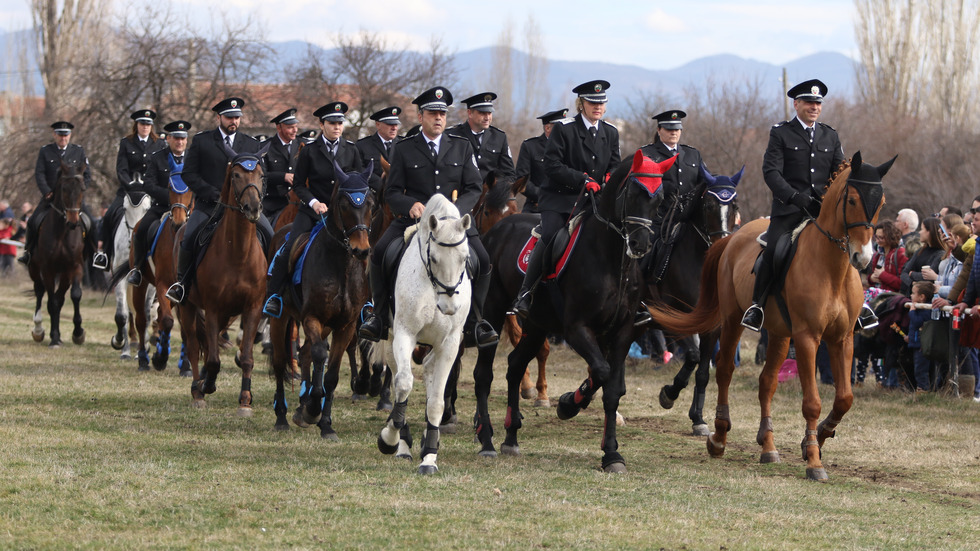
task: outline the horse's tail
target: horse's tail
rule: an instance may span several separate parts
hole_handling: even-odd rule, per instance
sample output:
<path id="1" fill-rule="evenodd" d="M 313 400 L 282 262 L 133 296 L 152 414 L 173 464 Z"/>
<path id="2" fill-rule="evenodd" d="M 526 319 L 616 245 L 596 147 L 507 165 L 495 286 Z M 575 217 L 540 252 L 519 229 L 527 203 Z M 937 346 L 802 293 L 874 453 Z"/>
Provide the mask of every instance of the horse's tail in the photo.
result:
<path id="1" fill-rule="evenodd" d="M 732 236 L 727 236 L 710 247 L 706 254 L 701 274 L 699 297 L 694 309 L 690 312 L 684 312 L 663 304 L 649 307 L 650 313 L 657 324 L 673 333 L 681 335 L 690 335 L 703 333 L 716 329 L 720 324 L 718 282 L 718 271 L 721 258 Z"/>
<path id="2" fill-rule="evenodd" d="M 111 273 L 107 282 L 103 297 L 103 305 L 104 305 L 110 293 L 112 293 L 117 285 L 127 276 L 130 270 L 129 264 L 125 263 Z"/>
<path id="3" fill-rule="evenodd" d="M 389 349 L 389 341 L 384 340 L 376 342 L 373 342 L 366 339 L 360 339 L 359 346 L 362 352 L 370 365 L 382 364 L 386 362 Z"/>

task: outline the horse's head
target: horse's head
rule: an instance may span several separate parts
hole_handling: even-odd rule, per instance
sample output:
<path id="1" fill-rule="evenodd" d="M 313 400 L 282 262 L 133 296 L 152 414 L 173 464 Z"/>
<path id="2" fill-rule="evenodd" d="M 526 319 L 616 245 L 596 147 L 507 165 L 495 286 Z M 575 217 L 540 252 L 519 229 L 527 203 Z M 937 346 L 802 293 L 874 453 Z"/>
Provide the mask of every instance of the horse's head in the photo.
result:
<path id="1" fill-rule="evenodd" d="M 658 163 L 644 156 L 639 149 L 634 155 L 630 171 L 617 190 L 615 212 L 626 242 L 627 254 L 634 259 L 642 258 L 651 250 L 653 233 L 652 221 L 663 198 L 661 187 L 663 174 L 672 167 L 677 157 L 673 157 Z"/>
<path id="2" fill-rule="evenodd" d="M 865 268 L 871 260 L 873 252 L 871 241 L 880 210 L 885 201 L 883 192 L 882 179 L 894 162 L 897 156 L 878 167 L 862 162 L 861 153 L 857 152 L 849 163 L 843 163 L 836 173 L 824 198 L 824 202 L 817 220 L 818 227 L 827 228 L 823 232 L 843 250 L 847 252 L 849 261 L 854 267 L 860 270 Z M 833 236 L 838 232 L 844 232 L 842 239 Z"/>
<path id="3" fill-rule="evenodd" d="M 741 170 L 731 177 L 721 175 L 713 176 L 702 163 L 700 170 L 706 181 L 707 185 L 702 195 L 702 212 L 704 219 L 704 229 L 711 243 L 733 233 L 738 209 L 736 187 L 744 173 L 744 164 Z"/>
<path id="4" fill-rule="evenodd" d="M 180 228 L 186 221 L 193 204 L 193 194 L 182 179 L 174 178 L 170 178 L 169 189 L 170 219 L 175 228 Z"/>
<path id="5" fill-rule="evenodd" d="M 73 229 L 79 224 L 83 195 L 85 188 L 84 173 L 87 165 L 76 166 L 62 162 L 57 175 L 52 202 L 52 206 L 64 217 L 69 227 Z"/>
<path id="6" fill-rule="evenodd" d="M 483 192 L 473 210 L 473 217 L 479 233 L 484 234 L 499 221 L 506 217 L 517 213 L 517 207 L 516 196 L 514 192 L 515 186 L 500 182 L 493 171 L 489 171 L 483 183 Z"/>
<path id="7" fill-rule="evenodd" d="M 466 232 L 473 223 L 469 214 L 460 217 L 457 209 L 450 201 L 440 194 L 436 194 L 428 202 L 422 216 L 422 229 L 419 236 L 421 252 L 428 277 L 436 293 L 436 305 L 440 312 L 448 316 L 454 315 L 461 306 L 455 298 L 459 293 L 458 289 L 466 276 L 466 263 L 469 256 L 469 249 Z"/>
<path id="8" fill-rule="evenodd" d="M 226 150 L 232 158 L 228 165 L 226 176 L 221 195 L 221 202 L 242 213 L 247 220 L 254 223 L 258 221 L 262 212 L 262 199 L 264 195 L 265 183 L 265 177 L 261 159 L 269 149 L 271 142 L 267 142 L 257 153 L 246 153 L 238 154 L 226 146 Z"/>
<path id="9" fill-rule="evenodd" d="M 369 232 L 374 200 L 368 183 L 373 171 L 373 159 L 368 164 L 363 172 L 346 174 L 337 163 L 333 161 L 337 184 L 334 188 L 330 204 L 329 216 L 336 228 L 343 236 L 344 242 L 352 254 L 359 259 L 366 259 L 370 251 Z"/>

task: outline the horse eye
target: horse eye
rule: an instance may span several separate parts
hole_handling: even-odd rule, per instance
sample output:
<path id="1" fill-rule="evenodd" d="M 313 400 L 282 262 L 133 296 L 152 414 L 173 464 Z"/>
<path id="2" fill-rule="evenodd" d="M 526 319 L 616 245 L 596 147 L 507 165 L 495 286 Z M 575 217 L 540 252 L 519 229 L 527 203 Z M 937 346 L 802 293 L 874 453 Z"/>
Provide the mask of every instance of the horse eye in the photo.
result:
<path id="1" fill-rule="evenodd" d="M 856 201 L 852 198 L 849 198 L 848 200 L 848 204 L 852 206 L 856 205 Z"/>

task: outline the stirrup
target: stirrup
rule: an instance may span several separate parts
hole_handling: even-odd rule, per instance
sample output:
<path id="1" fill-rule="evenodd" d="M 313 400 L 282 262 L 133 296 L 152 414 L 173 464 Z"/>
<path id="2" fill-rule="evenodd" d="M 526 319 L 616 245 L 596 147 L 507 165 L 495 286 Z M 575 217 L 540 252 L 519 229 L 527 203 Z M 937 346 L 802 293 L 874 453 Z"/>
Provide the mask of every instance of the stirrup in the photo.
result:
<path id="1" fill-rule="evenodd" d="M 760 332 L 764 323 L 764 310 L 757 304 L 752 304 L 746 311 L 743 316 L 741 323 L 741 325 L 755 332 Z"/>
<path id="2" fill-rule="evenodd" d="M 373 342 L 378 342 L 384 337 L 386 337 L 387 332 L 381 319 L 376 310 L 361 325 L 358 331 L 358 337 Z"/>
<path id="3" fill-rule="evenodd" d="M 879 319 L 869 305 L 865 303 L 862 307 L 862 309 L 857 320 L 857 329 L 864 330 L 871 329 L 878 326 L 879 322 Z"/>
<path id="4" fill-rule="evenodd" d="M 169 288 L 165 296 L 172 301 L 182 305 L 185 295 L 185 290 L 183 284 L 179 281 L 177 281 Z"/>
<path id="5" fill-rule="evenodd" d="M 263 314 L 271 317 L 277 319 L 281 317 L 283 307 L 282 298 L 278 293 L 271 294 L 263 306 Z"/>
<path id="6" fill-rule="evenodd" d="M 481 319 L 474 324 L 473 329 L 473 339 L 477 347 L 482 349 L 482 348 L 494 345 L 499 341 L 499 336 L 490 323 L 484 319 Z"/>
<path id="7" fill-rule="evenodd" d="M 127 276 L 127 283 L 133 286 L 139 286 L 142 282 L 142 274 L 138 268 L 133 268 Z"/>
<path id="8" fill-rule="evenodd" d="M 526 291 L 515 300 L 511 307 L 506 313 L 509 315 L 515 315 L 522 319 L 527 319 L 529 315 L 529 310 L 531 306 L 533 298 L 533 294 L 532 291 Z"/>
<path id="9" fill-rule="evenodd" d="M 104 271 L 109 269 L 108 262 L 108 256 L 103 251 L 99 250 L 95 254 L 93 258 L 92 265 L 95 268 L 100 269 Z"/>
<path id="10" fill-rule="evenodd" d="M 653 320 L 652 316 L 643 303 L 641 303 L 640 309 L 635 313 L 634 318 L 634 327 L 638 327 L 643 326 L 652 322 Z"/>
<path id="11" fill-rule="evenodd" d="M 18 262 L 25 265 L 25 266 L 29 265 L 31 257 L 31 254 L 26 249 L 17 259 Z"/>

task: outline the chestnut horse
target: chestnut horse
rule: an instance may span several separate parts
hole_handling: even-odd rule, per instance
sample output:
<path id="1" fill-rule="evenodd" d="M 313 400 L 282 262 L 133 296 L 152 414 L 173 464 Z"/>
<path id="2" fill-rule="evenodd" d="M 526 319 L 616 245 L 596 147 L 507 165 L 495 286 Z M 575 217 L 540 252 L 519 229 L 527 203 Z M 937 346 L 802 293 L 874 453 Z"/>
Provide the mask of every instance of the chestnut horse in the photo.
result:
<path id="1" fill-rule="evenodd" d="M 240 347 L 235 359 L 242 371 L 238 416 L 251 416 L 252 410 L 251 375 L 253 367 L 252 351 L 264 300 L 267 265 L 266 256 L 255 226 L 262 212 L 263 169 L 260 160 L 268 146 L 256 153 L 234 154 L 228 166 L 219 201 L 213 216 L 221 214 L 209 246 L 196 270 L 197 274 L 188 288 L 187 299 L 179 308 L 179 317 L 193 376 L 191 391 L 194 407 L 205 407 L 205 395 L 215 392 L 217 375 L 220 370 L 220 335 L 237 315 L 243 318 Z M 203 352 L 205 356 L 204 370 L 199 371 L 197 366 Z M 178 238 L 174 248 L 174 258 L 180 245 Z M 186 226 L 178 232 L 178 237 L 183 235 Z"/>
<path id="2" fill-rule="evenodd" d="M 50 317 L 50 347 L 56 347 L 62 344 L 60 330 L 60 314 L 68 287 L 72 287 L 70 295 L 74 308 L 72 341 L 79 345 L 84 344 L 85 336 L 79 306 L 82 294 L 81 283 L 84 242 L 81 209 L 85 187 L 83 176 L 86 166 L 75 167 L 62 162 L 54 185 L 50 211 L 44 218 L 38 230 L 38 241 L 28 266 L 30 276 L 34 283 L 34 293 L 36 300 L 32 337 L 36 343 L 45 339 L 42 323 L 41 303 L 44 295 L 48 295 L 47 309 Z"/>
<path id="3" fill-rule="evenodd" d="M 872 254 L 871 238 L 884 198 L 881 180 L 895 158 L 877 167 L 862 162 L 859 151 L 850 162 L 843 162 L 831 182 L 817 220 L 809 219 L 798 233 L 797 251 L 790 263 L 782 292 L 773 295 L 766 308 L 764 326 L 769 332 L 768 356 L 760 377 L 761 420 L 756 442 L 762 447 L 761 463 L 780 461 L 772 436 L 771 401 L 777 386 L 778 371 L 786 357 L 791 338 L 796 346 L 796 358 L 803 395 L 803 415 L 807 424 L 800 448 L 807 464 L 806 477 L 812 480 L 827 480 L 827 474 L 821 462 L 821 449 L 826 438 L 834 437 L 836 427 L 851 406 L 853 399 L 850 380 L 854 328 L 864 300 L 859 273 L 870 261 Z M 751 272 L 761 249 L 756 239 L 767 227 L 767 220 L 756 220 L 710 247 L 701 276 L 701 294 L 693 312 L 683 313 L 663 305 L 650 309 L 656 322 L 679 333 L 701 333 L 721 325 L 721 340 L 717 363 L 718 401 L 714 431 L 706 440 L 710 456 L 721 457 L 725 450 L 727 433 L 732 426 L 729 414 L 729 393 L 736 349 L 743 329 L 741 321 L 744 310 L 751 304 L 754 279 Z M 832 411 L 818 424 L 821 408 L 815 373 L 815 353 L 821 340 L 827 341 L 836 391 Z M 784 302 L 789 320 L 780 313 L 779 302 Z"/>
<path id="4" fill-rule="evenodd" d="M 133 300 L 135 304 L 144 304 L 149 287 L 154 286 L 157 297 L 164 297 L 168 288 L 176 281 L 176 268 L 173 252 L 177 243 L 176 234 L 186 221 L 192 207 L 193 194 L 185 184 L 178 190 L 172 180 L 169 185 L 169 198 L 170 210 L 160 222 L 161 226 L 155 247 L 143 271 L 144 275 L 140 285 L 133 289 Z M 169 300 L 159 300 L 158 305 L 157 325 L 159 329 L 154 353 L 152 357 L 152 365 L 157 370 L 165 369 L 169 357 L 171 332 L 174 324 L 174 317 Z M 151 361 L 146 348 L 145 337 L 148 321 L 145 309 L 135 308 L 135 323 L 139 340 L 139 347 L 137 355 L 140 369 L 148 368 Z M 179 366 L 181 376 L 191 376 L 191 371 L 182 353 Z M 135 265 L 131 250 L 130 265 Z M 151 241 L 156 237 L 149 232 L 148 236 Z M 182 352 L 186 345 L 182 344 Z"/>

